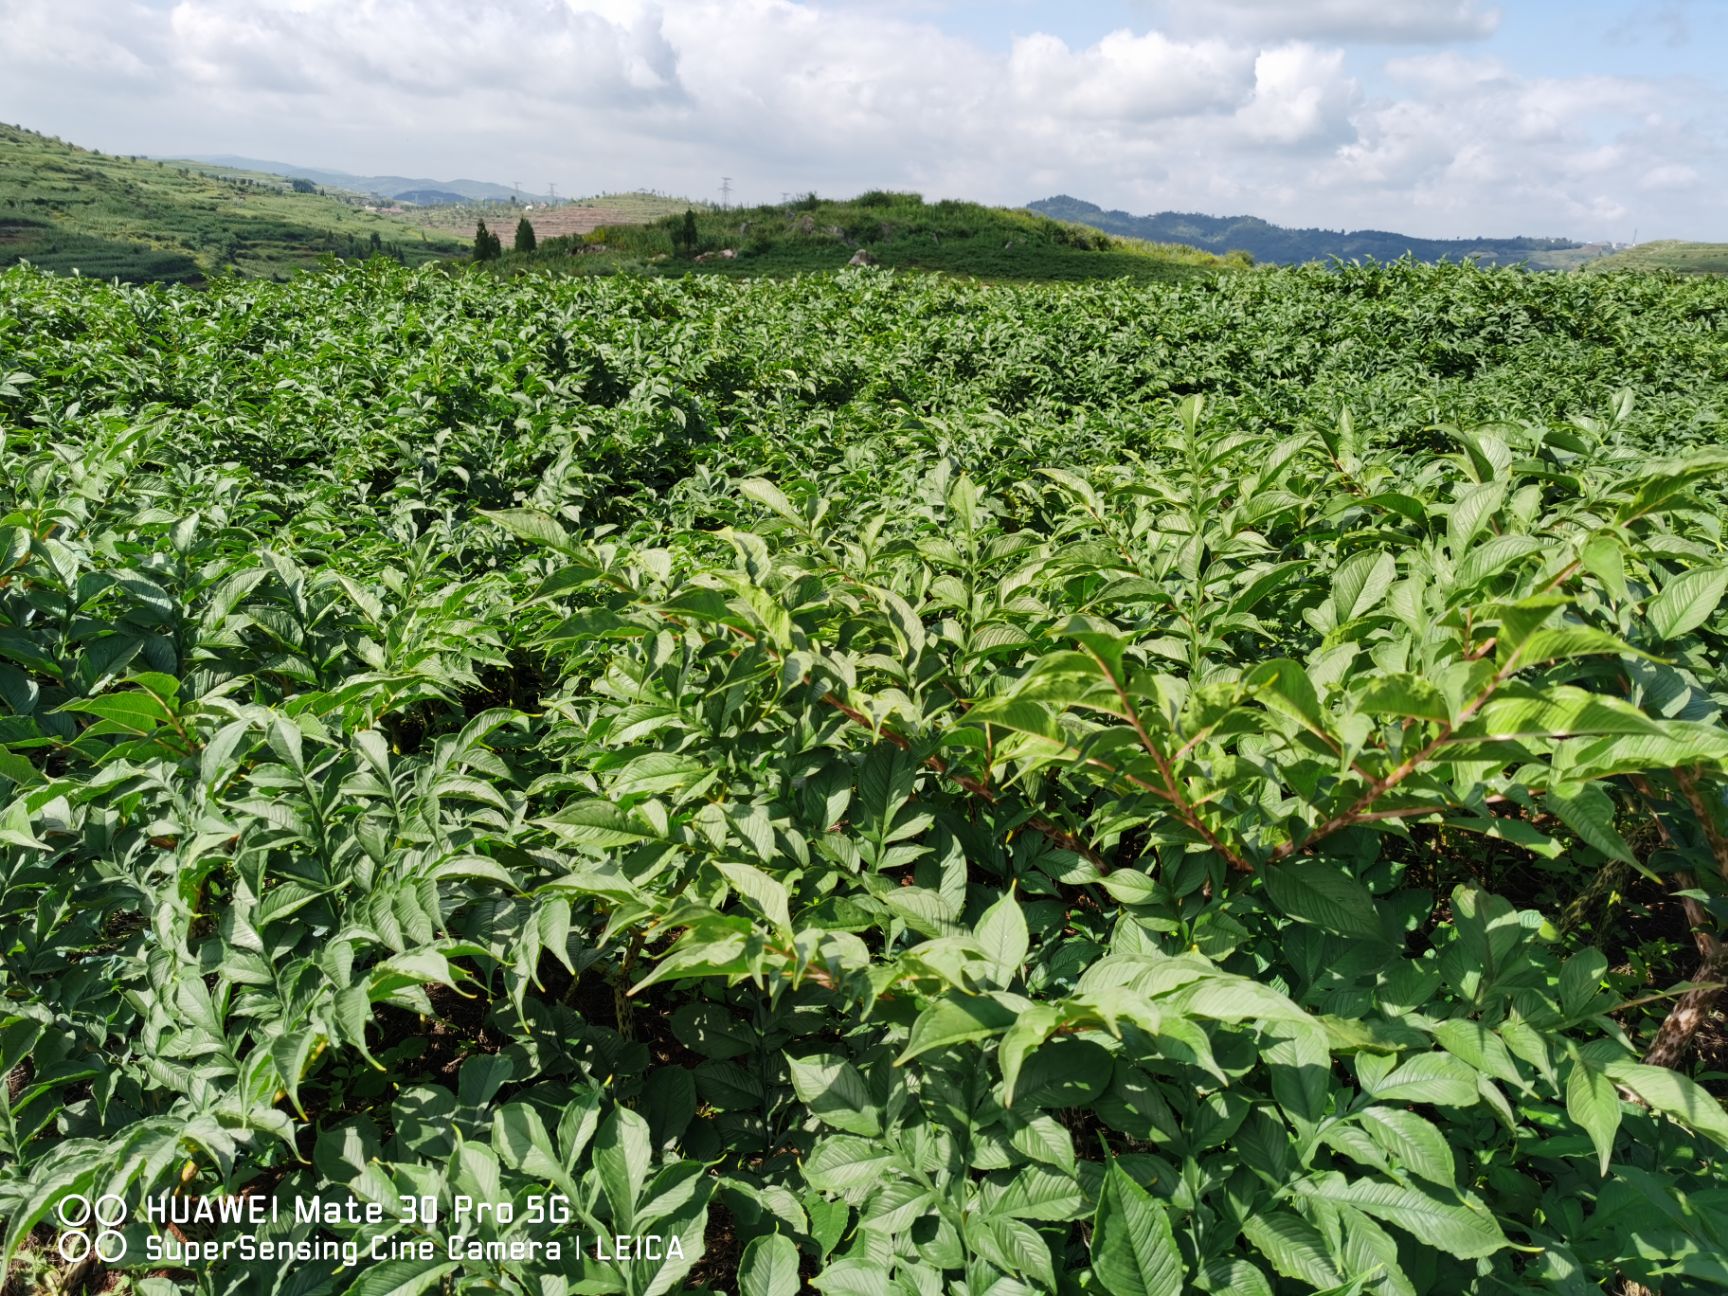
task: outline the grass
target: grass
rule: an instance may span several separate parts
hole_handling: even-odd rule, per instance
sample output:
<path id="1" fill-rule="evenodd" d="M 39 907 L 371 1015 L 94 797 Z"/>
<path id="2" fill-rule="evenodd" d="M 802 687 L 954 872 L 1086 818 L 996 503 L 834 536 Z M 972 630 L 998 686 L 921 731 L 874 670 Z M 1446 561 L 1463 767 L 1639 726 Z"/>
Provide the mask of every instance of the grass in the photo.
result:
<path id="1" fill-rule="evenodd" d="M 408 264 L 459 254 L 466 245 L 365 209 L 364 201 L 322 193 L 293 193 L 286 178 L 243 172 L 212 173 L 211 169 L 99 153 L 17 127 L 0 125 L 0 266 L 26 261 L 59 272 L 134 282 L 159 281 L 199 282 L 217 274 L 274 278 L 315 264 L 324 256 L 392 255 Z"/>
<path id="2" fill-rule="evenodd" d="M 1728 274 L 1728 243 L 1709 243 L 1662 240 L 1641 244 L 1591 263 L 1588 269 L 1604 271 L 1615 270 L 1655 271 L 1665 270 L 1686 274 Z"/>
<path id="3" fill-rule="evenodd" d="M 678 275 L 693 272 L 740 276 L 780 275 L 841 269 L 862 251 L 876 264 L 896 268 L 944 272 L 995 281 L 1064 281 L 1124 278 L 1141 282 L 1166 281 L 1251 264 L 1245 257 L 1222 257 L 1181 245 L 1153 244 L 1119 237 L 1033 213 L 949 200 L 927 203 L 920 195 L 876 191 L 843 202 L 809 197 L 790 204 L 695 212 L 695 247 L 681 246 L 682 209 L 650 224 L 601 226 L 584 236 L 548 239 L 534 255 L 506 255 L 499 264 L 505 272 L 535 267 L 575 273 L 639 272 Z"/>

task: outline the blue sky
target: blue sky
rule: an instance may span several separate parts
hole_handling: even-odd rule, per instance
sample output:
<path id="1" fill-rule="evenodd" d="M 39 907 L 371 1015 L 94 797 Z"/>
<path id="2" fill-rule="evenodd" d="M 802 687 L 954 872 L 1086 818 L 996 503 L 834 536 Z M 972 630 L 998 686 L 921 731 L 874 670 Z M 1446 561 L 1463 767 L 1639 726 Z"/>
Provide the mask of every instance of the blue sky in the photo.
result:
<path id="1" fill-rule="evenodd" d="M 1379 226 L 1425 235 L 1560 234 L 1584 239 L 1727 238 L 1728 0 L 994 0 L 0 0 L 0 117 L 107 150 L 156 154 L 234 153 L 366 173 L 514 180 L 571 194 L 640 187 L 710 198 L 725 175 L 745 201 L 810 189 L 837 195 L 879 185 L 1009 204 L 1063 192 L 1133 211 L 1193 210 L 1331 227 Z"/>

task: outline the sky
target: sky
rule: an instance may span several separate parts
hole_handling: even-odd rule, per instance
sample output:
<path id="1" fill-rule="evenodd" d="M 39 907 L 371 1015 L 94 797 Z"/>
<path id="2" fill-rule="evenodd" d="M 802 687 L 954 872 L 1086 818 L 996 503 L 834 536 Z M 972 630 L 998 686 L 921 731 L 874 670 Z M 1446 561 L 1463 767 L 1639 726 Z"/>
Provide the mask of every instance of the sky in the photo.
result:
<path id="1" fill-rule="evenodd" d="M 729 176 L 735 203 L 887 187 L 1014 206 L 1060 192 L 1136 213 L 1170 210 L 1256 215 L 1284 224 L 1390 229 L 1423 236 L 1558 235 L 1585 240 L 1728 239 L 1728 0 L 757 0 L 0 0 L 0 119 L 106 151 L 157 156 L 235 154 L 357 173 L 493 180 L 568 196 L 641 188 L 714 201 Z"/>

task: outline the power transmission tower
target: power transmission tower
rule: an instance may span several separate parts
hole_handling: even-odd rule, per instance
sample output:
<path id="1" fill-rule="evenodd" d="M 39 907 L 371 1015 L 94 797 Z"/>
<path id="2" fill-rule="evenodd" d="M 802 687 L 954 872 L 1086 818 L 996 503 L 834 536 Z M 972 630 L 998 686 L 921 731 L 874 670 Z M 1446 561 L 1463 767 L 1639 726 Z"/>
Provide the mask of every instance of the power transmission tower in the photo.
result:
<path id="1" fill-rule="evenodd" d="M 732 182 L 731 177 L 723 177 L 721 186 L 722 204 L 722 209 L 729 208 L 730 204 L 730 197 L 732 189 Z"/>
<path id="2" fill-rule="evenodd" d="M 550 202 L 555 203 L 557 198 L 555 185 L 550 183 L 547 186 L 548 197 Z"/>

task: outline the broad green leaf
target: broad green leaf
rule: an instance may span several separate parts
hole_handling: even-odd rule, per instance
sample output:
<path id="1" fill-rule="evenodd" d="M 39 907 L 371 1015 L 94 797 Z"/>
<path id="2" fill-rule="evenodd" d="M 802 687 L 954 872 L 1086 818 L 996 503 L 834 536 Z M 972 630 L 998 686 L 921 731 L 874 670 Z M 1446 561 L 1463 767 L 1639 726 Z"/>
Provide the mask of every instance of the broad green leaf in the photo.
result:
<path id="1" fill-rule="evenodd" d="M 1029 935 L 1026 921 L 1013 894 L 1009 891 L 987 909 L 979 920 L 974 933 L 990 964 L 993 979 L 998 986 L 1005 989 L 1011 984 L 1025 960 L 1029 949 Z"/>
<path id="2" fill-rule="evenodd" d="M 1374 675 L 1356 691 L 1355 701 L 1358 708 L 1367 714 L 1404 716 L 1444 724 L 1451 720 L 1451 709 L 1444 696 L 1430 681 L 1420 676 L 1401 672 Z"/>
<path id="3" fill-rule="evenodd" d="M 1331 1184 L 1323 1191 L 1326 1200 L 1349 1204 L 1408 1233 L 1437 1250 L 1462 1259 L 1474 1259 L 1492 1254 L 1509 1245 L 1492 1213 L 1473 1199 L 1431 1193 L 1421 1189 L 1363 1179 Z"/>
<path id="4" fill-rule="evenodd" d="M 1345 936 L 1378 943 L 1385 940 L 1375 901 L 1366 888 L 1333 863 L 1322 859 L 1293 859 L 1286 863 L 1265 868 L 1262 873 L 1269 897 L 1286 915 Z"/>
<path id="5" fill-rule="evenodd" d="M 1242 1224 L 1243 1235 L 1280 1275 L 1324 1291 L 1345 1281 L 1333 1264 L 1329 1248 L 1319 1231 L 1306 1220 L 1290 1212 L 1281 1210 L 1263 1210 L 1250 1215 Z"/>
<path id="6" fill-rule="evenodd" d="M 896 1169 L 896 1159 L 880 1142 L 849 1135 L 833 1135 L 819 1140 L 804 1163 L 803 1175 L 811 1186 L 821 1191 L 851 1195 L 864 1193 L 881 1186 L 884 1176 Z"/>
<path id="7" fill-rule="evenodd" d="M 1661 639 L 1675 639 L 1701 626 L 1714 612 L 1728 589 L 1728 566 L 1709 568 L 1692 568 L 1670 580 L 1650 602 L 1646 610 L 1651 624 Z"/>
<path id="8" fill-rule="evenodd" d="M 1397 578 L 1397 563 L 1392 553 L 1367 551 L 1356 555 L 1345 562 L 1332 577 L 1331 602 L 1336 624 L 1342 626 L 1367 615 L 1378 607 Z"/>
<path id="9" fill-rule="evenodd" d="M 1421 1103 L 1455 1107 L 1473 1106 L 1479 1099 L 1476 1074 L 1468 1065 L 1447 1053 L 1433 1052 L 1416 1055 L 1373 1083 L 1364 1083 L 1364 1089 L 1379 1101 Z"/>
<path id="10" fill-rule="evenodd" d="M 659 835 L 650 827 L 609 802 L 599 801 L 585 801 L 566 808 L 544 821 L 548 828 L 561 838 L 574 844 L 604 849 L 635 845 L 656 839 Z"/>
<path id="11" fill-rule="evenodd" d="M 796 1296 L 800 1288 L 798 1250 L 790 1239 L 779 1233 L 757 1237 L 745 1248 L 738 1274 L 739 1296 Z"/>
<path id="12" fill-rule="evenodd" d="M 1114 1162 L 1106 1172 L 1093 1225 L 1091 1256 L 1094 1276 L 1112 1296 L 1180 1296 L 1185 1289 L 1185 1271 L 1166 1212 Z"/>
<path id="13" fill-rule="evenodd" d="M 1622 1117 L 1619 1096 L 1612 1082 L 1601 1072 L 1580 1060 L 1574 1062 L 1568 1075 L 1565 1092 L 1567 1111 L 1572 1120 L 1588 1134 L 1598 1154 L 1600 1175 L 1607 1177 L 1615 1139 Z"/>
<path id="14" fill-rule="evenodd" d="M 816 1054 L 805 1058 L 787 1057 L 787 1067 L 795 1093 L 817 1119 L 834 1128 L 860 1135 L 875 1136 L 881 1133 L 881 1113 L 873 1102 L 867 1085 L 862 1076 L 850 1062 L 831 1054 Z"/>
<path id="15" fill-rule="evenodd" d="M 1712 1095 L 1686 1076 L 1665 1067 L 1647 1065 L 1626 1060 L 1615 1060 L 1605 1064 L 1602 1069 L 1609 1080 L 1630 1090 L 1653 1109 L 1710 1138 L 1728 1148 L 1728 1113 Z"/>
<path id="16" fill-rule="evenodd" d="M 636 1209 L 652 1163 L 651 1139 L 646 1120 L 628 1108 L 617 1107 L 600 1125 L 594 1144 L 593 1161 L 611 1210 L 611 1218 L 617 1232 L 630 1233 L 635 1221 Z"/>
<path id="17" fill-rule="evenodd" d="M 1376 1143 L 1404 1170 L 1430 1182 L 1448 1188 L 1456 1187 L 1456 1170 L 1454 1154 L 1443 1133 L 1435 1124 L 1416 1112 L 1400 1108 L 1376 1106 L 1364 1109 L 1356 1116 L 1357 1121 Z"/>
<path id="18" fill-rule="evenodd" d="M 414 1260 L 388 1260 L 362 1269 L 354 1281 L 344 1289 L 345 1296 L 418 1296 L 439 1286 L 446 1275 L 459 1268 L 459 1262 L 447 1260 L 430 1264 Z"/>
<path id="19" fill-rule="evenodd" d="M 984 1039 L 1003 1033 L 1014 1023 L 1017 1013 L 992 997 L 952 994 L 932 1004 L 922 1012 L 914 1024 L 907 1045 L 897 1060 L 897 1065 L 902 1065 L 918 1055 L 931 1050 Z"/>

